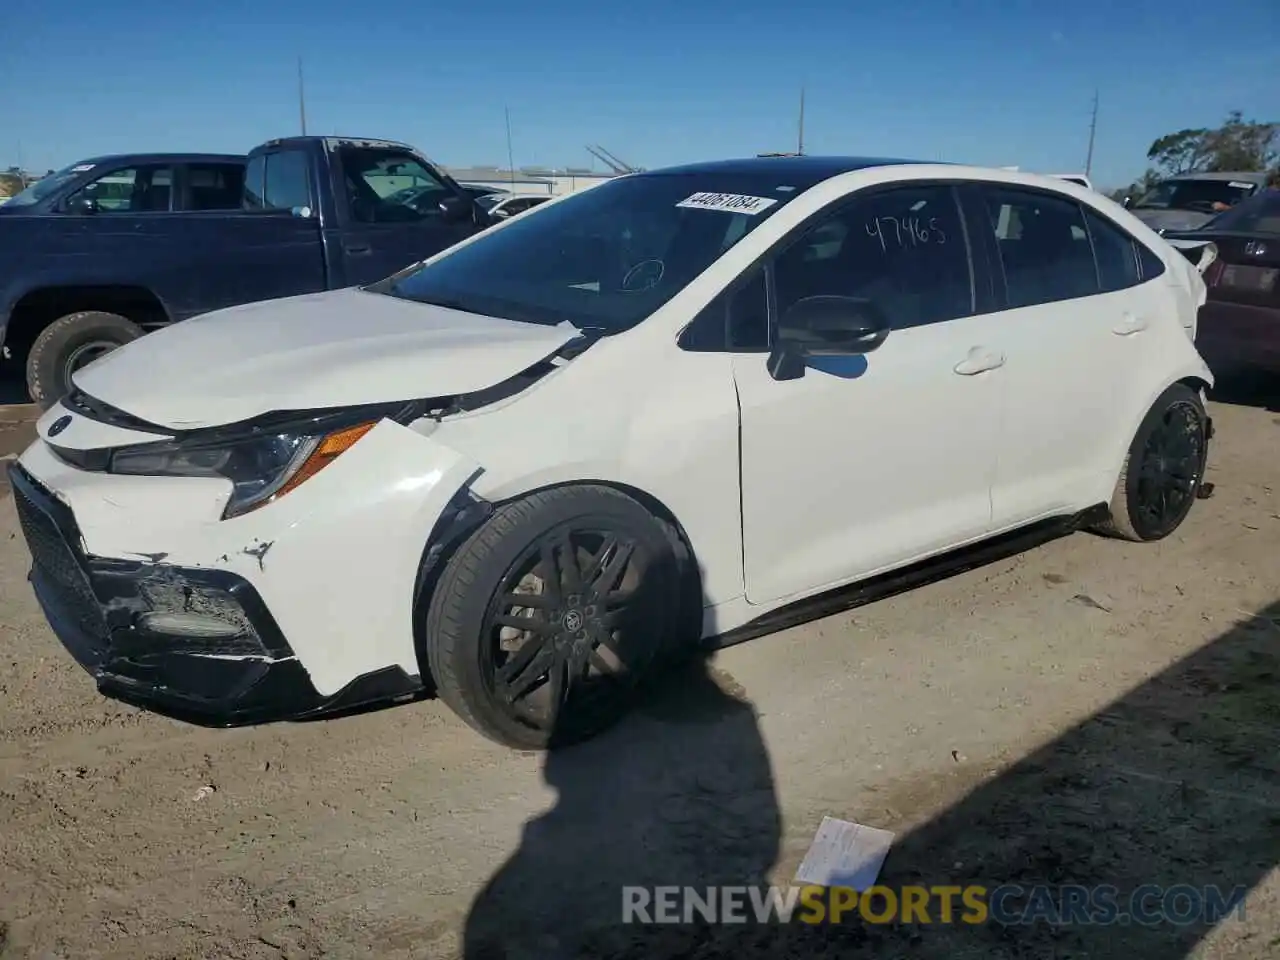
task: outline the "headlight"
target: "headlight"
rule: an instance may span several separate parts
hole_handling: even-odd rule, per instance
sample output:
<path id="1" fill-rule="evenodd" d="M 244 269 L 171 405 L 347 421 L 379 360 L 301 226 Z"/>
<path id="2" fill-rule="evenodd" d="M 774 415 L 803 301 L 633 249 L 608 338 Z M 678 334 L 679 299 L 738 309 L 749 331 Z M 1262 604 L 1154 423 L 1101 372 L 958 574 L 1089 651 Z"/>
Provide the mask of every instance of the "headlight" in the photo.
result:
<path id="1" fill-rule="evenodd" d="M 202 442 L 187 440 L 122 448 L 112 454 L 108 469 L 109 473 L 141 476 L 216 477 L 230 481 L 233 489 L 223 515 L 224 519 L 244 514 L 284 495 L 317 473 L 355 443 L 379 421 L 375 419 L 334 428 L 315 423 L 296 428 L 260 433 L 240 439 Z"/>

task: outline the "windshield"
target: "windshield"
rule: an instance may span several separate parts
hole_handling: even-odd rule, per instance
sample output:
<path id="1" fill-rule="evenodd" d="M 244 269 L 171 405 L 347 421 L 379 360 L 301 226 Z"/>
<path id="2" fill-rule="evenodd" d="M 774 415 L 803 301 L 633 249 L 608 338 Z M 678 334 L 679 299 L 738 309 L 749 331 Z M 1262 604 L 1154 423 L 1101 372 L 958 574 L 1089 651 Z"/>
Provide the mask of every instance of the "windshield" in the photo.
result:
<path id="1" fill-rule="evenodd" d="M 1256 189 L 1256 184 L 1240 181 L 1191 179 L 1175 180 L 1163 181 L 1139 200 L 1135 207 L 1139 209 L 1173 209 L 1188 210 L 1206 213 L 1232 206 L 1253 194 Z"/>
<path id="2" fill-rule="evenodd" d="M 54 173 L 48 174 L 5 202 L 4 207 L 17 207 L 34 205 L 57 191 L 64 185 L 92 168 L 91 164 L 79 163 L 74 164 Z"/>
<path id="3" fill-rule="evenodd" d="M 581 328 L 612 334 L 636 325 L 675 295 L 731 247 L 799 192 L 796 188 L 759 175 L 690 173 L 626 176 L 567 197 L 534 217 L 516 218 L 430 264 L 414 267 L 370 288 L 376 292 L 479 314 L 550 325 L 567 321 Z"/>
<path id="4" fill-rule="evenodd" d="M 1265 192 L 1223 213 L 1204 226 L 1208 229 L 1244 233 L 1262 233 L 1280 235 L 1280 190 L 1273 189 Z"/>

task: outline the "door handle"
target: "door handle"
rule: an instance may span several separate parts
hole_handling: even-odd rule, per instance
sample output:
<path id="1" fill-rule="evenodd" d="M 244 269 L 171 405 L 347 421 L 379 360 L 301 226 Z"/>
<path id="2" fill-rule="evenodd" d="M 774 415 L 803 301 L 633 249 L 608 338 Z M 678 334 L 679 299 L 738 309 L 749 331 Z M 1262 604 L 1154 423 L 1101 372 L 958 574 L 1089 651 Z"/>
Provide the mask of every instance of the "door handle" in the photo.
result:
<path id="1" fill-rule="evenodd" d="M 1129 314 L 1125 314 L 1122 320 L 1112 328 L 1113 333 L 1122 336 L 1129 336 L 1143 331 L 1148 328 L 1148 324 L 1145 319 Z"/>
<path id="2" fill-rule="evenodd" d="M 1005 356 L 1000 352 L 988 351 L 981 347 L 975 347 L 970 350 L 967 359 L 958 363 L 954 368 L 954 372 L 960 375 L 971 376 L 1002 367 L 1005 362 Z"/>
<path id="3" fill-rule="evenodd" d="M 372 251 L 372 247 L 368 244 L 348 244 L 343 247 L 345 253 L 352 256 L 362 256 L 369 255 Z"/>

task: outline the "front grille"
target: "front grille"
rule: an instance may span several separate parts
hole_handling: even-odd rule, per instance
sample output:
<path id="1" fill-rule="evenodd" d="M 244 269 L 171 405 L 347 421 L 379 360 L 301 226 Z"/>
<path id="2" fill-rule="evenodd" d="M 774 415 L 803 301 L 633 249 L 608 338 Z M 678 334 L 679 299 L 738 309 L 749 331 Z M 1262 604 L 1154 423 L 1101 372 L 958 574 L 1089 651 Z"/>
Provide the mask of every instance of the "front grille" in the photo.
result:
<path id="1" fill-rule="evenodd" d="M 46 589 L 45 602 L 57 607 L 57 613 L 71 621 L 88 637 L 105 644 L 108 636 L 106 623 L 85 571 L 66 537 L 48 511 L 24 489 L 25 484 L 14 484 L 12 489 L 14 502 L 23 532 L 33 559 L 33 566 L 41 576 L 42 584 Z"/>

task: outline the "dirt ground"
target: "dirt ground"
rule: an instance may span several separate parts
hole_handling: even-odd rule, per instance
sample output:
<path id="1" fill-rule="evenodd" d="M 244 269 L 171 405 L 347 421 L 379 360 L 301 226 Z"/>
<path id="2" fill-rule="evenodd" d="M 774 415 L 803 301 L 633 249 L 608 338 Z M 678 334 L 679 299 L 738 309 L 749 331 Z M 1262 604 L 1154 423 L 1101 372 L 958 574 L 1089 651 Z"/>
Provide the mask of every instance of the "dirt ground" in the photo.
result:
<path id="1" fill-rule="evenodd" d="M 223 731 L 197 729 L 103 700 L 44 626 L 25 580 L 27 557 L 6 490 L 0 489 L 0 957 L 20 958 L 313 960 L 317 958 L 489 958 L 503 939 L 544 960 L 556 957 L 548 932 L 586 956 L 673 957 L 1182 958 L 1280 957 L 1280 403 L 1263 393 L 1211 405 L 1219 428 L 1209 477 L 1218 485 L 1177 536 L 1159 545 L 1130 545 L 1079 534 L 924 589 L 722 651 L 710 668 L 675 677 L 618 731 L 550 759 L 509 753 L 478 738 L 434 701 L 327 721 Z M 1034 883 L 1244 885 L 1249 891 L 1244 918 L 1208 927 L 900 926 L 660 928 L 622 927 L 620 885 L 788 882 L 824 814 L 898 831 L 881 879 L 886 884 Z"/>

